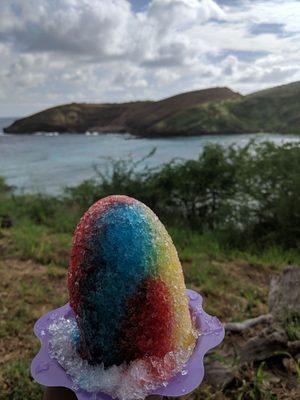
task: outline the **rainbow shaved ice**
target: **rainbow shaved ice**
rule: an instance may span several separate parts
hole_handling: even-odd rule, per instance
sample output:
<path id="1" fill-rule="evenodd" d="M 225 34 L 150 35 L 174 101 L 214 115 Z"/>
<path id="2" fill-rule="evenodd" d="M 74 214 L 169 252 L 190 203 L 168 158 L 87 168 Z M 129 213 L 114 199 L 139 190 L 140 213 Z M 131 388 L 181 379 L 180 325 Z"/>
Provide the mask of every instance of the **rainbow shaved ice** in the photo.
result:
<path id="1" fill-rule="evenodd" d="M 98 201 L 89 208 L 80 221 L 75 232 L 68 274 L 70 304 L 76 318 L 62 318 L 50 325 L 50 353 L 68 373 L 77 387 L 90 392 L 101 391 L 121 400 L 142 399 L 158 387 L 167 385 L 168 380 L 183 369 L 193 351 L 198 333 L 195 330 L 189 310 L 182 268 L 174 245 L 164 226 L 153 212 L 141 202 L 126 196 L 111 196 Z"/>

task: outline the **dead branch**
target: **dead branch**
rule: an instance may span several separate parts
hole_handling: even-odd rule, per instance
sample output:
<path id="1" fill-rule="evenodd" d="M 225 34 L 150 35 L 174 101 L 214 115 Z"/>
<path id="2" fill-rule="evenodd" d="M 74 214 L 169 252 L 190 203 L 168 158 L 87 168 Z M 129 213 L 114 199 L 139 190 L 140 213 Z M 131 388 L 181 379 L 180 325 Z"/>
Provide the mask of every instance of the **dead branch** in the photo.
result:
<path id="1" fill-rule="evenodd" d="M 258 317 L 246 320 L 242 322 L 234 322 L 226 323 L 225 326 L 225 330 L 228 332 L 234 332 L 238 333 L 260 324 L 270 324 L 273 320 L 273 316 L 270 314 L 265 314 L 267 315 L 262 315 Z"/>

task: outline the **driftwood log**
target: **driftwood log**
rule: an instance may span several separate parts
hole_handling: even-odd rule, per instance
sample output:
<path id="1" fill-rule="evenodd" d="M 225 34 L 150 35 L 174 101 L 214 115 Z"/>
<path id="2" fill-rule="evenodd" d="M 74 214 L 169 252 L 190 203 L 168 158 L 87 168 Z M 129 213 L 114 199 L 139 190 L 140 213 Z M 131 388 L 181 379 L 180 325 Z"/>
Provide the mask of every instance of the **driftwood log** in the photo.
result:
<path id="1" fill-rule="evenodd" d="M 274 317 L 280 321 L 284 320 L 287 316 L 292 314 L 300 316 L 300 267 L 287 267 L 280 276 L 272 279 L 271 281 L 268 304 L 269 306 L 269 311 Z"/>
<path id="2" fill-rule="evenodd" d="M 286 328 L 290 315 L 296 321 L 300 321 L 300 268 L 290 266 L 285 268 L 281 275 L 271 280 L 268 302 L 269 309 L 269 313 L 258 317 L 241 322 L 232 322 L 225 324 L 225 329 L 226 335 L 240 334 L 254 327 L 256 327 L 254 336 L 249 339 L 239 350 L 237 357 L 239 361 L 237 366 L 231 368 L 224 364 L 219 362 L 207 360 L 206 365 L 207 376 L 205 380 L 217 387 L 227 385 L 230 380 L 234 378 L 237 368 L 241 367 L 247 363 L 260 362 L 281 354 L 288 353 L 295 356 L 300 354 L 300 340 L 290 340 Z"/>
<path id="3" fill-rule="evenodd" d="M 250 339 L 241 350 L 241 363 L 266 360 L 277 352 L 287 351 L 292 354 L 298 351 L 298 346 L 292 342 L 289 342 L 289 338 L 285 328 L 289 321 L 289 318 L 295 318 L 300 321 L 300 268 L 296 267 L 287 267 L 280 276 L 272 279 L 271 282 L 268 302 L 270 319 L 262 318 L 263 323 L 267 322 L 269 326 L 256 336 Z"/>
<path id="4" fill-rule="evenodd" d="M 265 314 L 267 315 L 262 315 L 258 317 L 251 319 L 246 320 L 242 322 L 232 322 L 225 324 L 225 328 L 226 332 L 233 332 L 238 333 L 244 331 L 257 325 L 264 324 L 270 324 L 273 320 L 274 319 L 272 314 Z"/>

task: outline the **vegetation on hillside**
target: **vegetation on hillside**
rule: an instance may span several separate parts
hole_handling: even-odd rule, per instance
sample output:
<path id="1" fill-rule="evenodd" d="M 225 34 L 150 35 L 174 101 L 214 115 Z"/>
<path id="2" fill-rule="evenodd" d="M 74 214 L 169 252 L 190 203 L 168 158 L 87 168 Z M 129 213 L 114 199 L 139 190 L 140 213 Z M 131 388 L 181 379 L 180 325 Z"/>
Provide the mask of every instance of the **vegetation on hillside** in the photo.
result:
<path id="1" fill-rule="evenodd" d="M 212 134 L 227 133 L 274 132 L 300 134 L 300 110 L 299 106 L 300 90 L 300 82 L 295 83 L 266 90 L 259 92 L 237 99 L 199 104 L 171 115 L 165 119 L 161 119 L 153 128 L 157 134 L 167 132 L 178 134 L 181 132 L 189 134 L 206 133 Z"/>
<path id="2" fill-rule="evenodd" d="M 185 93 L 159 101 L 149 101 L 118 104 L 71 104 L 55 107 L 18 120 L 5 130 L 8 133 L 28 133 L 41 131 L 76 132 L 94 131 L 103 132 L 129 132 L 139 136 L 163 136 L 186 135 L 221 134 L 261 132 L 271 132 L 300 134 L 300 110 L 299 106 L 300 94 L 300 81 L 262 91 L 244 97 L 226 88 L 214 88 Z"/>
<path id="3" fill-rule="evenodd" d="M 96 200 L 110 194 L 126 194 L 137 198 L 152 208 L 166 225 L 173 238 L 183 265 L 187 285 L 203 294 L 207 311 L 220 317 L 222 321 L 238 321 L 256 316 L 267 312 L 267 299 L 270 276 L 279 272 L 284 265 L 291 263 L 300 265 L 299 245 L 300 241 L 300 147 L 298 143 L 278 146 L 267 142 L 260 145 L 253 142 L 243 148 L 224 148 L 218 145 L 208 145 L 196 160 L 174 161 L 158 169 L 142 168 L 140 163 L 133 160 L 109 162 L 106 170 L 98 169 L 97 179 L 84 181 L 79 187 L 66 188 L 62 195 L 57 197 L 41 194 L 16 194 L 1 178 L 0 183 L 0 344 L 0 398 L 6 400 L 37 400 L 41 398 L 41 388 L 29 379 L 29 363 L 40 345 L 31 332 L 36 319 L 45 312 L 68 301 L 65 280 L 72 234 L 80 216 Z M 234 381 L 234 385 L 219 392 L 220 399 L 283 399 L 279 393 L 293 393 L 296 399 L 297 360 L 290 359 L 294 369 L 281 371 L 277 378 L 267 365 L 248 365 Z M 228 363 L 235 363 L 234 355 L 228 356 L 227 350 L 230 345 L 231 352 L 245 340 L 245 335 L 240 338 L 235 337 L 211 355 L 217 360 L 221 359 Z M 190 397 L 195 400 L 216 398 L 216 390 L 206 383 Z M 297 339 L 299 333 L 298 324 L 294 322 L 287 327 Z"/>
<path id="4" fill-rule="evenodd" d="M 141 101 L 116 104 L 89 104 L 83 103 L 79 104 L 73 103 L 50 108 L 27 117 L 18 120 L 8 127 L 4 129 L 5 132 L 10 133 L 52 132 L 71 133 L 91 131 L 106 132 L 128 132 L 133 133 L 139 136 L 147 135 L 158 121 L 180 111 L 198 104 L 202 104 L 208 102 L 239 98 L 241 96 L 227 88 L 210 88 L 181 94 L 158 101 Z"/>

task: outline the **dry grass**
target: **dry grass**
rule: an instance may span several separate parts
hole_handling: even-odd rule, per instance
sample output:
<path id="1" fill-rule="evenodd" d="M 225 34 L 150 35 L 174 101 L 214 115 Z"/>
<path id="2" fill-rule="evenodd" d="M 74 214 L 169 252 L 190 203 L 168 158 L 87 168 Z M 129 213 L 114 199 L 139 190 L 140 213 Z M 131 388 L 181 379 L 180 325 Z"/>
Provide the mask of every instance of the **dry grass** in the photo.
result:
<path id="1" fill-rule="evenodd" d="M 64 304 L 67 300 L 66 275 L 66 269 L 52 265 L 42 265 L 31 260 L 24 261 L 16 259 L 10 259 L 2 257 L 0 261 L 0 381 L 0 400 L 36 400 L 41 399 L 43 389 L 30 378 L 29 369 L 31 360 L 39 348 L 39 343 L 32 331 L 35 321 L 42 315 L 48 311 Z M 186 278 L 187 286 L 200 292 L 204 298 L 204 308 L 209 312 L 218 316 L 223 321 L 237 320 L 259 315 L 267 311 L 267 300 L 269 283 L 271 276 L 278 272 L 278 267 L 259 264 L 250 264 L 243 260 L 232 261 L 209 258 L 202 256 L 197 257 L 193 256 L 184 258 L 183 263 Z M 257 372 L 257 367 L 250 366 L 237 375 L 236 384 L 230 391 L 218 392 L 205 382 L 199 389 L 192 394 L 186 397 L 191 400 L 226 399 L 286 399 L 288 394 L 296 399 L 299 392 L 295 385 L 296 373 L 289 374 L 285 371 L 274 372 L 270 373 L 267 368 L 260 386 L 253 387 Z M 237 347 L 242 345 L 247 338 L 247 334 L 227 336 L 225 341 L 211 356 L 218 360 L 234 363 Z M 259 393 L 259 397 L 253 397 L 253 393 Z"/>
<path id="2" fill-rule="evenodd" d="M 54 308 L 62 305 L 67 301 L 66 276 L 66 269 L 58 267 L 41 265 L 31 261 L 22 261 L 15 259 L 3 259 L 0 263 L 1 313 L 0 338 L 0 361 L 1 371 L 0 375 L 1 399 L 5 400 L 28 399 L 34 400 L 40 398 L 40 390 L 39 386 L 30 381 L 29 372 L 30 361 L 39 348 L 39 344 L 32 332 L 33 325 L 38 318 L 46 312 Z M 223 314 L 229 319 L 235 318 L 235 308 L 231 306 L 239 297 L 240 303 L 238 307 L 239 313 L 249 305 L 247 300 L 243 299 L 238 291 L 233 288 L 225 293 L 225 287 L 228 283 L 223 281 L 224 276 L 228 276 L 228 282 L 236 282 L 238 274 L 242 279 L 240 286 L 248 290 L 252 286 L 251 277 L 243 270 L 250 267 L 242 263 L 238 264 L 232 263 L 227 265 L 218 263 L 211 264 L 211 269 L 216 281 L 221 277 L 219 288 L 215 288 L 215 297 L 210 285 L 216 283 L 211 281 L 209 274 L 200 286 L 189 285 L 195 289 L 201 291 L 205 298 L 205 308 L 215 312 L 224 319 Z M 257 271 L 261 303 L 260 307 L 264 309 L 266 297 L 268 279 L 265 273 Z M 185 267 L 188 278 L 191 266 L 185 262 Z M 201 264 L 198 269 L 201 271 Z"/>
<path id="3" fill-rule="evenodd" d="M 39 348 L 39 343 L 32 331 L 35 321 L 46 312 L 66 302 L 67 296 L 65 281 L 65 270 L 52 268 L 37 264 L 31 261 L 9 260 L 0 260 L 0 306 L 0 400 L 33 400 L 41 398 L 41 388 L 30 380 L 29 369 L 31 360 Z"/>

